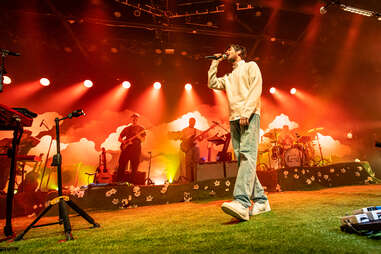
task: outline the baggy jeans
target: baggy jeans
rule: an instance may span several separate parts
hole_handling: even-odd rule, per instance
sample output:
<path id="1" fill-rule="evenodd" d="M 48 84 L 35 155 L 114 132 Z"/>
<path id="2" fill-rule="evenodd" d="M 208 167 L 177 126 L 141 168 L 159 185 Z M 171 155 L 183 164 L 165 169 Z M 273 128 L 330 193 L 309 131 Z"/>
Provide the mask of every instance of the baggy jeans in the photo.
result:
<path id="1" fill-rule="evenodd" d="M 265 195 L 264 190 L 257 176 L 256 171 L 259 138 L 260 122 L 260 116 L 257 114 L 252 114 L 249 120 L 249 126 L 240 126 L 239 120 L 230 121 L 232 143 L 235 155 L 238 161 L 238 172 L 234 188 L 233 195 L 234 199 L 240 202 L 245 207 L 251 207 L 251 200 L 259 203 L 263 203 L 267 200 L 267 196 Z"/>

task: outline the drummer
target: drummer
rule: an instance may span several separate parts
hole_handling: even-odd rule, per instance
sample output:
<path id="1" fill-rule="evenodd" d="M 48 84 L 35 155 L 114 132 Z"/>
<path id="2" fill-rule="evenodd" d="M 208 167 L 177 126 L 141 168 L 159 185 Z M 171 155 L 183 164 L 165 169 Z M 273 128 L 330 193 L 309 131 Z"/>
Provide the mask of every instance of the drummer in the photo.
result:
<path id="1" fill-rule="evenodd" d="M 295 142 L 296 142 L 297 138 L 295 134 L 290 130 L 288 125 L 283 125 L 282 129 L 279 134 L 278 137 L 278 143 L 283 146 L 284 149 L 286 150 L 292 147 Z"/>

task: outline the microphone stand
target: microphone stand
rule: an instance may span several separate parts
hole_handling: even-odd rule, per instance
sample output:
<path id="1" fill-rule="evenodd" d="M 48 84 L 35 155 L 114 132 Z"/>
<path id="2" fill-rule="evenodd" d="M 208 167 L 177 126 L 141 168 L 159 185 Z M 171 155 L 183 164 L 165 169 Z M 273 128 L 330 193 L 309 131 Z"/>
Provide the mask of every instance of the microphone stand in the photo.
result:
<path id="1" fill-rule="evenodd" d="M 1 51 L 1 59 L 0 76 L 0 94 L 3 90 L 3 78 L 5 74 L 7 74 L 6 70 L 5 69 L 5 58 L 7 55 L 8 54 L 4 51 Z"/>
<path id="2" fill-rule="evenodd" d="M 38 190 L 42 190 L 41 189 L 42 184 L 46 169 L 49 156 L 53 140 L 53 137 L 51 137 L 51 139 L 47 153 L 44 165 L 43 171 L 41 177 L 40 183 L 38 189 Z M 42 122 L 42 123 L 45 127 L 48 131 L 49 130 L 48 126 L 44 123 L 46 122 Z M 49 173 L 49 177 L 50 179 L 50 175 Z M 46 184 L 46 188 L 48 187 Z M 48 180 L 47 183 L 48 185 Z"/>
<path id="3" fill-rule="evenodd" d="M 154 183 L 150 178 L 151 162 L 152 156 L 152 152 L 148 152 L 149 154 L 149 161 L 148 174 L 147 178 L 145 180 L 146 185 L 153 185 Z"/>
<path id="4" fill-rule="evenodd" d="M 85 211 L 78 207 L 74 202 L 69 199 L 69 196 L 64 196 L 62 190 L 62 157 L 60 151 L 60 143 L 59 122 L 64 120 L 68 118 L 76 117 L 84 115 L 83 111 L 76 110 L 69 114 L 65 117 L 60 119 L 55 117 L 56 132 L 57 154 L 54 155 L 52 165 L 57 167 L 58 196 L 52 200 L 48 202 L 49 204 L 38 216 L 25 230 L 14 239 L 16 241 L 22 240 L 24 235 L 32 228 L 36 227 L 40 227 L 58 224 L 64 224 L 64 231 L 66 240 L 74 240 L 71 231 L 71 226 L 66 205 L 69 206 L 83 218 L 91 224 L 92 224 L 94 229 L 101 226 L 93 220 Z M 59 205 L 59 221 L 54 223 L 50 223 L 39 225 L 34 226 L 52 207 L 57 204 Z"/>

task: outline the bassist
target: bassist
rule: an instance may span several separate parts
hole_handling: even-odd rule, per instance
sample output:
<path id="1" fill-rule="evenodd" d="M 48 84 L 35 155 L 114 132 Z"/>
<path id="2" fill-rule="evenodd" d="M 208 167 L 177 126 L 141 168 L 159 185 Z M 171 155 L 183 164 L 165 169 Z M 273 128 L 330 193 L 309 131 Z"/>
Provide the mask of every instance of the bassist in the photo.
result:
<path id="1" fill-rule="evenodd" d="M 130 162 L 131 175 L 130 176 L 130 181 L 134 183 L 134 178 L 139 166 L 141 153 L 141 143 L 144 138 L 146 134 L 143 127 L 138 124 L 139 114 L 134 112 L 131 117 L 131 123 L 126 127 L 122 131 L 118 139 L 121 144 L 121 153 L 119 159 L 119 166 L 117 172 L 117 181 L 122 182 L 126 180 L 125 175 L 126 165 Z"/>

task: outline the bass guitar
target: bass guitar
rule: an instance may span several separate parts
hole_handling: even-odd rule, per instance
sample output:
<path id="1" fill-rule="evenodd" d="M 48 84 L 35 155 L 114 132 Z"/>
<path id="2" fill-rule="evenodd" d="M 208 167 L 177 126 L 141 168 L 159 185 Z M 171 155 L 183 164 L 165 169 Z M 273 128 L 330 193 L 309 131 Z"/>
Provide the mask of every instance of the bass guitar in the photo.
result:
<path id="1" fill-rule="evenodd" d="M 198 135 L 193 135 L 190 137 L 186 139 L 184 139 L 180 145 L 180 149 L 185 153 L 189 151 L 191 148 L 195 146 L 195 141 L 217 126 L 217 124 L 213 123 L 213 125 L 206 130 L 202 132 Z"/>
<path id="2" fill-rule="evenodd" d="M 126 150 L 127 146 L 131 145 L 132 144 L 134 139 L 138 139 L 142 142 L 144 139 L 146 135 L 145 131 L 147 130 L 145 129 L 143 129 L 143 130 L 139 132 L 135 135 L 129 138 L 125 139 L 121 142 L 121 146 L 120 147 L 122 151 Z"/>

